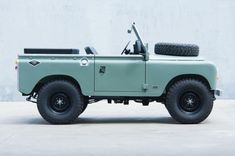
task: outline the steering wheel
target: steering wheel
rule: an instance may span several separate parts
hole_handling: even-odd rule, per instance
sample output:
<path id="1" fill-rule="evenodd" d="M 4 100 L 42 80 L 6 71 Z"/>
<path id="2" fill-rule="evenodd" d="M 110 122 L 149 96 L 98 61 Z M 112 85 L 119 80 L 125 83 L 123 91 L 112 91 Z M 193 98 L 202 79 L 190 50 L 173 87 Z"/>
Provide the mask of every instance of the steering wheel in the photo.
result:
<path id="1" fill-rule="evenodd" d="M 131 41 L 129 41 L 126 45 L 121 54 L 122 56 L 127 50 L 128 52 L 127 48 Z"/>

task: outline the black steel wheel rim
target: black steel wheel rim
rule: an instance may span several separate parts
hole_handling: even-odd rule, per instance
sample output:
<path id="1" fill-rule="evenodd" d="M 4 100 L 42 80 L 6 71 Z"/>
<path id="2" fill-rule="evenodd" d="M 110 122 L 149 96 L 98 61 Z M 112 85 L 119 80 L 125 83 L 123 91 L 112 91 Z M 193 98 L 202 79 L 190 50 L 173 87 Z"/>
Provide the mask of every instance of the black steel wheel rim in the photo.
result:
<path id="1" fill-rule="evenodd" d="M 64 93 L 55 93 L 52 97 L 51 95 L 49 106 L 51 109 L 52 110 L 56 112 L 61 113 L 68 111 L 71 105 L 69 97 Z"/>
<path id="2" fill-rule="evenodd" d="M 200 98 L 196 93 L 192 92 L 185 92 L 185 94 L 184 92 L 180 98 L 179 102 L 179 106 L 181 109 L 182 110 L 186 112 L 191 112 L 191 113 L 199 111 L 201 107 L 201 100 Z"/>

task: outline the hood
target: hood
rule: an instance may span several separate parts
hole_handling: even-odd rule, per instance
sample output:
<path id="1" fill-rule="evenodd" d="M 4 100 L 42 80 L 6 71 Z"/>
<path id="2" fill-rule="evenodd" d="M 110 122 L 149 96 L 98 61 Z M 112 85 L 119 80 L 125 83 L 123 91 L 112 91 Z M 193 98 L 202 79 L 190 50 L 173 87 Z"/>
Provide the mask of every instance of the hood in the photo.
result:
<path id="1" fill-rule="evenodd" d="M 199 57 L 195 57 L 181 56 L 177 56 L 161 55 L 156 54 L 154 55 L 150 55 L 149 58 L 151 60 L 157 60 L 162 61 L 160 60 L 165 61 L 203 61 L 206 59 Z"/>

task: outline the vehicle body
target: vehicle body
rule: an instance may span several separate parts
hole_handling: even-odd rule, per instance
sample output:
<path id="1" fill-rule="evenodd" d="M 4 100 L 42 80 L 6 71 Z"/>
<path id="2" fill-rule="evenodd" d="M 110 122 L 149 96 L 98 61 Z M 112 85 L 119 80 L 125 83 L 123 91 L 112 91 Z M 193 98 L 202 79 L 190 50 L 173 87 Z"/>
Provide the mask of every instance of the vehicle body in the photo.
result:
<path id="1" fill-rule="evenodd" d="M 24 54 L 18 56 L 18 62 L 17 66 L 18 74 L 18 83 L 19 91 L 25 96 L 29 96 L 28 100 L 35 99 L 35 102 L 38 102 L 38 95 L 42 88 L 49 83 L 55 81 L 65 81 L 75 86 L 81 96 L 82 110 L 78 115 L 85 110 L 88 103 L 92 103 L 101 100 L 107 99 L 110 104 L 111 102 L 128 104 L 130 99 L 138 102 L 142 102 L 144 106 L 149 104 L 149 102 L 156 101 L 166 104 L 166 97 L 170 88 L 177 82 L 181 80 L 195 80 L 201 82 L 205 85 L 214 101 L 216 94 L 220 95 L 220 91 L 216 89 L 216 81 L 217 73 L 215 65 L 212 62 L 206 61 L 202 58 L 190 56 L 149 55 L 147 47 L 144 45 L 134 24 L 133 23 L 132 28 L 137 37 L 136 45 L 133 46 L 140 51 L 131 53 L 130 50 L 127 50 L 127 45 L 122 53 L 128 54 L 127 55 L 113 56 L 105 56 L 94 54 L 96 53 L 93 49 L 89 48 L 91 52 L 87 51 L 88 55 L 83 55 L 66 51 L 59 54 L 55 52 L 50 54 L 50 50 L 35 50 L 26 49 Z M 58 118 L 50 120 L 47 117 L 46 120 L 52 123 L 70 123 L 68 122 L 60 122 Z M 190 123 L 197 123 L 201 121 L 195 122 L 187 122 Z M 73 120 L 65 120 L 69 122 Z M 178 122 L 188 123 L 180 121 Z"/>

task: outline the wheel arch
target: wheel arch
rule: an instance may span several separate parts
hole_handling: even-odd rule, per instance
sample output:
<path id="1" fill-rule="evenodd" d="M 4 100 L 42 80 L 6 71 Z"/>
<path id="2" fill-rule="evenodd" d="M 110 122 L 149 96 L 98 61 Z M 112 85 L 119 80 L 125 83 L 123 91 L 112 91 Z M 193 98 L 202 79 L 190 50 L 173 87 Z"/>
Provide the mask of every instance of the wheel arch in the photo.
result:
<path id="1" fill-rule="evenodd" d="M 170 80 L 167 85 L 165 89 L 165 92 L 163 93 L 166 93 L 172 85 L 178 81 L 182 80 L 183 79 L 195 79 L 200 81 L 205 84 L 208 88 L 210 91 L 211 89 L 211 87 L 209 82 L 204 76 L 195 74 L 182 74 L 184 75 L 179 75 Z"/>
<path id="2" fill-rule="evenodd" d="M 65 80 L 70 82 L 76 86 L 78 87 L 78 88 L 81 92 L 81 94 L 83 94 L 79 83 L 76 79 L 70 76 L 66 75 L 49 75 L 51 76 L 47 76 L 39 80 L 38 82 L 33 89 L 31 93 L 31 94 L 36 92 L 37 94 L 38 92 L 42 86 L 46 85 L 45 84 L 55 80 Z"/>

